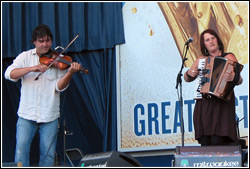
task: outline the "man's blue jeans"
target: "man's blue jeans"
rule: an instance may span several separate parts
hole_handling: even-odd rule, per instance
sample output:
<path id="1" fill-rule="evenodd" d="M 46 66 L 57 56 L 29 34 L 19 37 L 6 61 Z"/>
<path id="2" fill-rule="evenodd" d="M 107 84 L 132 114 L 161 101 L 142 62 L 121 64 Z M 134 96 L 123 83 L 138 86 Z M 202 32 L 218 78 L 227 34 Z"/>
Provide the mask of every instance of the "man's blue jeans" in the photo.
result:
<path id="1" fill-rule="evenodd" d="M 39 165 L 40 166 L 54 166 L 54 158 L 56 146 L 57 138 L 58 123 L 58 119 L 48 123 L 37 123 L 33 121 L 27 120 L 20 117 L 19 117 L 17 122 L 16 141 L 15 163 L 16 162 L 22 162 L 23 167 L 24 166 L 29 166 L 29 156 L 31 144 L 34 137 L 38 129 L 39 131 L 40 156 Z"/>

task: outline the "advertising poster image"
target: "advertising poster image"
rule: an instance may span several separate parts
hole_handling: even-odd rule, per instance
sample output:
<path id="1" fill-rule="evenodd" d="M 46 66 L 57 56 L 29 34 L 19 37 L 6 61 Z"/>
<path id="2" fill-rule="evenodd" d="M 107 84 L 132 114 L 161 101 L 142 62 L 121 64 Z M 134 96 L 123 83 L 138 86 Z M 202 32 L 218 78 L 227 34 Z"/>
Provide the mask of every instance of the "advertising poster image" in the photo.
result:
<path id="1" fill-rule="evenodd" d="M 236 113 L 238 118 L 242 119 L 239 123 L 239 131 L 241 137 L 248 137 L 248 110 L 249 66 L 248 62 L 249 54 L 248 41 L 249 25 L 249 6 L 248 2 L 233 1 L 223 2 L 199 2 L 194 1 L 190 2 L 127 2 L 123 4 L 123 16 L 125 36 L 126 42 L 117 48 L 117 90 L 118 142 L 118 150 L 124 152 L 168 149 L 172 149 L 182 144 L 182 138 L 180 117 L 181 113 L 176 86 L 176 79 L 181 67 L 184 54 L 184 48 L 186 41 L 191 37 L 193 41 L 189 45 L 189 49 L 186 56 L 187 58 L 182 72 L 185 73 L 199 56 L 201 56 L 199 41 L 201 32 L 208 28 L 215 30 L 223 42 L 226 52 L 230 52 L 234 53 L 237 59 L 244 67 L 241 73 L 243 80 L 242 84 L 234 88 L 236 104 Z M 194 137 L 193 116 L 193 112 L 195 103 L 194 99 L 197 81 L 189 83 L 185 82 L 182 75 L 183 118 L 184 120 L 184 139 L 185 145 L 199 145 Z"/>

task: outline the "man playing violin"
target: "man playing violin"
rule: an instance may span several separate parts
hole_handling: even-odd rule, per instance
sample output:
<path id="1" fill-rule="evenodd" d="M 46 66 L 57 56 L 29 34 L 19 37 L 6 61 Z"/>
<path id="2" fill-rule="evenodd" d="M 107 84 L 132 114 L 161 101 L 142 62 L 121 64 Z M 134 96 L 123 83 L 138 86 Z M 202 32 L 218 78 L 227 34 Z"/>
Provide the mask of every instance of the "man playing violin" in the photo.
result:
<path id="1" fill-rule="evenodd" d="M 5 73 L 5 78 L 14 82 L 18 81 L 20 78 L 22 83 L 21 90 L 21 96 L 18 111 L 18 118 L 16 128 L 16 143 L 15 162 L 22 162 L 22 166 L 29 166 L 29 154 L 32 141 L 37 131 L 39 131 L 40 153 L 39 166 L 53 166 L 57 139 L 58 121 L 60 114 L 60 92 L 64 91 L 68 87 L 73 74 L 81 69 L 81 64 L 74 62 L 71 65 L 68 70 L 61 70 L 54 67 L 49 67 L 39 62 L 39 58 L 41 55 L 46 53 L 51 49 L 53 38 L 51 31 L 46 25 L 39 25 L 33 30 L 32 41 L 36 48 L 23 52 L 17 56 L 13 62 L 7 69 Z M 38 80 L 34 80 L 40 72 L 42 73 Z"/>

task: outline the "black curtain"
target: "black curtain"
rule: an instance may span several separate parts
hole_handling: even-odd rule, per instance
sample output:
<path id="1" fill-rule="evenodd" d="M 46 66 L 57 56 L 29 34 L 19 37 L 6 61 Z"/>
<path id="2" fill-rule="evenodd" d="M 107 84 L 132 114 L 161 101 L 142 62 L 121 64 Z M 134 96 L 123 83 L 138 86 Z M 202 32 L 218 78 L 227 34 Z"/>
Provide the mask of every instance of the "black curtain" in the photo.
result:
<path id="1" fill-rule="evenodd" d="M 82 64 L 85 68 L 89 70 L 89 74 L 75 73 L 68 89 L 61 93 L 61 109 L 60 126 L 58 130 L 58 137 L 57 152 L 62 162 L 64 155 L 64 143 L 66 143 L 66 149 L 73 148 L 79 148 L 84 154 L 88 154 L 116 150 L 116 132 L 117 128 L 116 121 L 116 57 L 115 45 L 125 43 L 122 14 L 122 4 L 119 2 L 115 3 L 107 2 L 95 2 L 91 3 L 75 2 L 71 3 L 61 2 L 48 2 L 44 3 L 40 2 L 13 3 L 3 2 L 2 7 L 2 100 L 2 162 L 14 162 L 16 123 L 17 117 L 16 113 L 18 108 L 20 92 L 20 81 L 16 83 L 11 82 L 4 79 L 4 72 L 7 67 L 19 53 L 34 47 L 31 42 L 32 30 L 39 24 L 46 24 L 51 28 L 53 35 L 53 49 L 57 46 L 66 47 L 71 40 L 75 37 L 78 32 L 80 35 L 70 47 L 66 50 L 65 55 L 71 56 L 73 60 Z M 31 149 L 31 163 L 37 161 L 39 157 L 37 150 L 38 145 L 35 139 Z M 63 134 L 66 128 L 68 132 L 66 136 Z"/>

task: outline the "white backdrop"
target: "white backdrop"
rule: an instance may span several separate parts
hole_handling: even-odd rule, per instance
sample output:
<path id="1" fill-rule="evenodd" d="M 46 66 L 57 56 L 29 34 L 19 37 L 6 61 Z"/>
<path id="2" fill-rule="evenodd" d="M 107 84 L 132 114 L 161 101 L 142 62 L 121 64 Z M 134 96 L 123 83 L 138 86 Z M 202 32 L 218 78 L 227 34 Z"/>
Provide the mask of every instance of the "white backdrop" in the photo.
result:
<path id="1" fill-rule="evenodd" d="M 165 149 L 172 149 L 181 144 L 180 111 L 176 86 L 176 78 L 182 63 L 182 57 L 178 49 L 177 42 L 173 35 L 163 13 L 160 8 L 158 3 L 154 2 L 126 2 L 123 7 L 124 26 L 126 43 L 117 47 L 117 72 L 118 122 L 118 151 L 135 151 Z M 185 145 L 198 145 L 194 138 L 193 119 L 194 97 L 196 82 L 188 83 L 182 78 L 182 83 L 184 106 L 183 105 L 185 136 Z M 236 107 L 238 115 L 240 119 L 248 114 L 248 71 L 248 57 L 247 62 L 243 63 L 244 67 L 242 74 L 244 81 L 243 85 L 235 87 L 236 98 L 238 101 Z M 248 136 L 248 115 L 240 123 L 240 132 L 241 136 Z M 189 67 L 184 67 L 183 72 L 184 73 Z M 188 39 L 179 39 L 179 41 L 184 41 Z M 183 46 L 179 46 L 182 51 Z"/>

